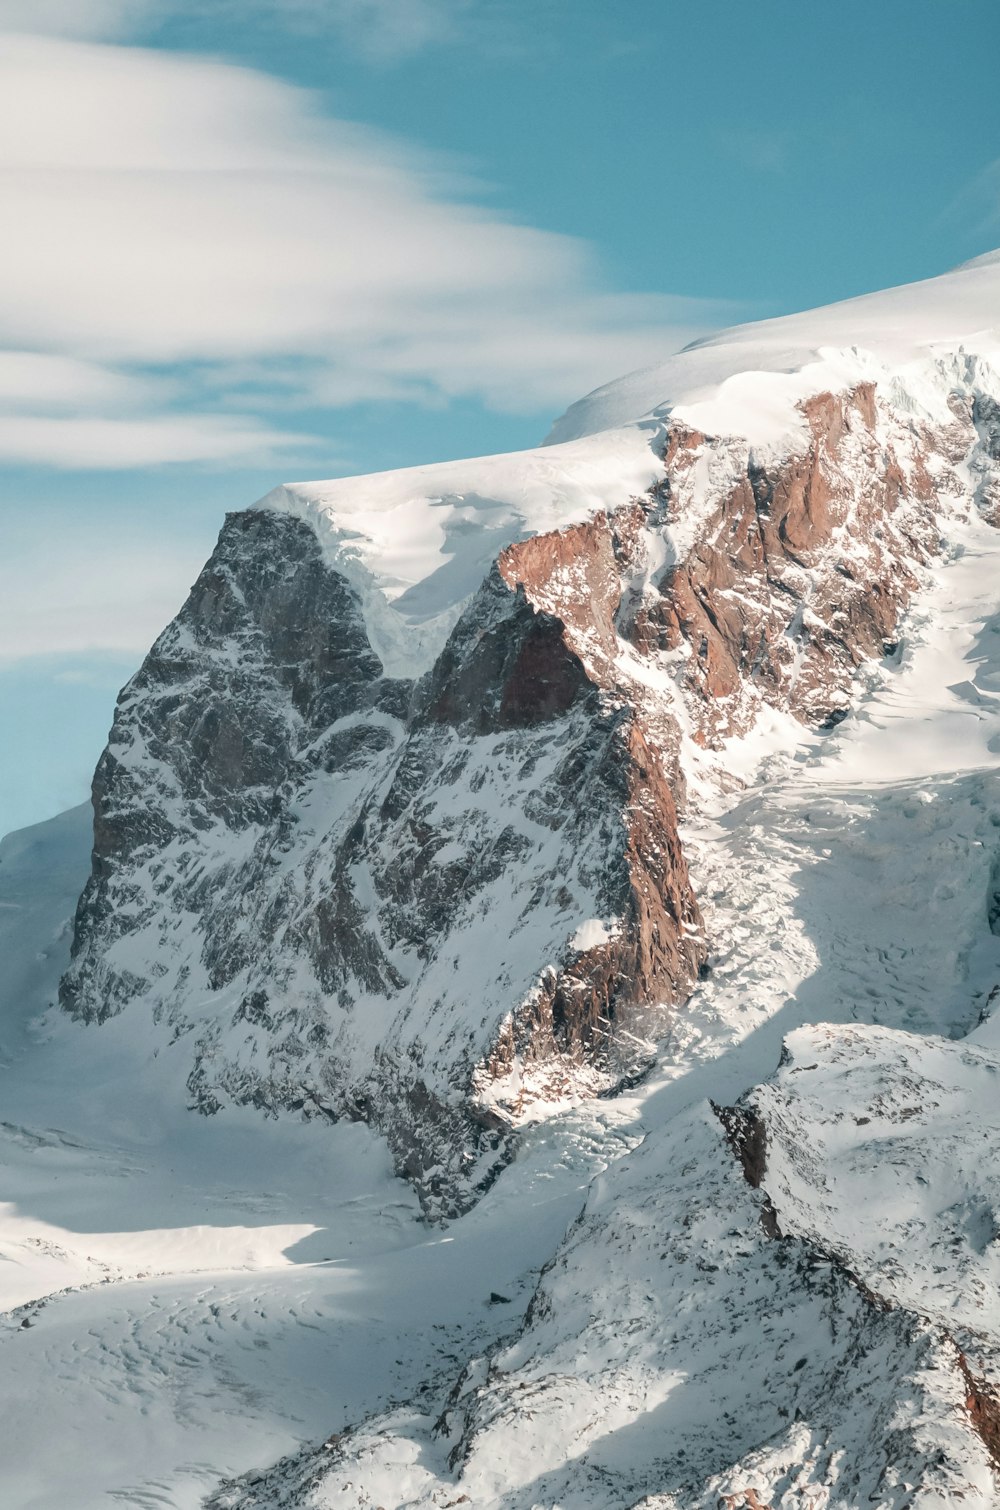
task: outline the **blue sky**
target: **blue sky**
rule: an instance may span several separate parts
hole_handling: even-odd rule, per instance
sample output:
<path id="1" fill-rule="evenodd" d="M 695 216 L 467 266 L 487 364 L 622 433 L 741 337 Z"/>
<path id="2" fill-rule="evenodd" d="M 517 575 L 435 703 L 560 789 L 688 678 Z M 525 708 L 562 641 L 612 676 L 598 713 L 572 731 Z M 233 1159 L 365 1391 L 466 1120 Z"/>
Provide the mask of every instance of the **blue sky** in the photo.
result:
<path id="1" fill-rule="evenodd" d="M 0 0 L 0 161 L 6 210 L 0 274 L 0 833 L 83 799 L 110 720 L 114 695 L 207 556 L 225 509 L 243 507 L 281 478 L 328 476 L 534 444 L 566 403 L 601 381 L 657 358 L 704 331 L 935 274 L 1000 242 L 1000 10 L 994 0 L 881 0 L 881 4 L 636 0 L 215 0 Z"/>

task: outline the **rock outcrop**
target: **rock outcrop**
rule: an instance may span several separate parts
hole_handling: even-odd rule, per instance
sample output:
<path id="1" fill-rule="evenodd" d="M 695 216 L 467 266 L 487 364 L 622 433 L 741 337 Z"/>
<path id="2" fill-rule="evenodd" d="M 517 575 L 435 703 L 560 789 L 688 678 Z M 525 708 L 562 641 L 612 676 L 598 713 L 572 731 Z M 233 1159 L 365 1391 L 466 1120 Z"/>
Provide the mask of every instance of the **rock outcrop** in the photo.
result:
<path id="1" fill-rule="evenodd" d="M 73 966 L 62 984 L 64 1006 L 96 1022 L 141 999 L 173 1040 L 194 1035 L 189 1088 L 200 1111 L 216 1112 L 227 1098 L 318 1117 L 364 1117 L 385 1132 L 402 1171 L 417 1182 L 431 1210 L 452 1210 L 497 1170 L 524 1088 L 488 1099 L 480 1093 L 523 1063 L 538 1066 L 551 1094 L 582 1076 L 599 1089 L 635 1066 L 630 1037 L 637 1014 L 682 999 L 704 955 L 698 917 L 677 835 L 672 792 L 626 703 L 605 700 L 555 619 L 495 569 L 466 608 L 432 671 L 419 685 L 385 678 L 367 640 L 356 595 L 322 560 L 315 534 L 302 522 L 266 511 L 232 516 L 192 595 L 121 698 L 112 737 L 95 775 L 95 867 L 77 913 Z"/>

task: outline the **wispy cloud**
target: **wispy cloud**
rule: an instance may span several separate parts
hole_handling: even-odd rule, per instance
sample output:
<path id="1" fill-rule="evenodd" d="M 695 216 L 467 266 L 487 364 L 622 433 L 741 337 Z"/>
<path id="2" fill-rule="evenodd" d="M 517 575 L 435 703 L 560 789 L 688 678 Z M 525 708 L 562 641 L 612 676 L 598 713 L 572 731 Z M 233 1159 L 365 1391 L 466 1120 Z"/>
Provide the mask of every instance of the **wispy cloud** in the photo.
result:
<path id="1" fill-rule="evenodd" d="M 17 414 L 0 418 L 0 460 L 21 463 L 38 463 L 62 469 L 130 469 L 184 462 L 209 463 L 276 464 L 284 450 L 316 447 L 316 438 L 295 432 L 270 429 L 251 418 L 232 416 L 169 415 L 114 418 Z"/>
<path id="2" fill-rule="evenodd" d="M 0 668 L 35 656 L 95 652 L 136 656 L 145 650 L 182 604 L 186 587 L 200 568 L 200 544 L 171 546 L 162 540 L 153 552 L 145 542 L 118 543 L 105 538 L 97 551 L 90 531 L 69 532 L 0 560 Z"/>
<path id="3" fill-rule="evenodd" d="M 285 32 L 319 36 L 335 35 L 361 57 L 376 64 L 397 63 L 426 49 L 460 40 L 468 23 L 478 21 L 495 31 L 500 0 L 486 6 L 473 0 L 213 0 L 209 8 L 200 0 L 0 0 L 0 30 L 84 39 L 128 41 L 166 21 L 180 21 L 192 28 L 261 25 L 277 21 Z"/>
<path id="4" fill-rule="evenodd" d="M 259 8 L 273 10 L 280 7 L 283 23 L 315 32 L 335 30 L 360 54 L 377 63 L 394 62 L 410 57 L 428 47 L 453 42 L 460 36 L 463 23 L 472 8 L 471 0 L 254 0 Z"/>
<path id="5" fill-rule="evenodd" d="M 0 0 L 0 31 L 88 38 L 114 39 L 127 34 L 151 12 L 153 0 Z"/>
<path id="6" fill-rule="evenodd" d="M 943 222 L 956 220 L 965 224 L 975 236 L 984 236 L 994 232 L 1000 222 L 1000 158 L 986 164 L 967 182 L 941 213 L 939 220 Z"/>
<path id="7" fill-rule="evenodd" d="M 788 166 L 792 142 L 788 131 L 748 125 L 738 131 L 719 131 L 718 138 L 721 148 L 726 155 L 755 173 L 764 174 L 784 173 Z"/>
<path id="8" fill-rule="evenodd" d="M 59 412 L 65 410 L 113 408 L 128 409 L 165 395 L 164 385 L 113 370 L 98 363 L 72 357 L 27 351 L 0 351 L 0 408 L 17 411 Z"/>
<path id="9" fill-rule="evenodd" d="M 712 323 L 714 311 L 679 299 L 607 293 L 585 243 L 508 221 L 478 204 L 444 164 L 381 134 L 326 116 L 310 94 L 253 70 L 202 57 L 52 37 L 9 35 L 0 56 L 0 177 L 6 213 L 0 252 L 0 344 L 17 356 L 0 357 L 0 407 L 17 387 L 14 361 L 37 405 L 8 402 L 0 434 L 0 456 L 49 457 L 63 465 L 136 465 L 153 460 L 215 460 L 257 455 L 284 442 L 271 422 L 255 419 L 228 385 L 234 368 L 254 366 L 259 409 L 271 375 L 284 407 L 338 406 L 383 397 L 426 403 L 467 396 L 519 413 L 558 407 L 616 372 L 648 363 Z"/>

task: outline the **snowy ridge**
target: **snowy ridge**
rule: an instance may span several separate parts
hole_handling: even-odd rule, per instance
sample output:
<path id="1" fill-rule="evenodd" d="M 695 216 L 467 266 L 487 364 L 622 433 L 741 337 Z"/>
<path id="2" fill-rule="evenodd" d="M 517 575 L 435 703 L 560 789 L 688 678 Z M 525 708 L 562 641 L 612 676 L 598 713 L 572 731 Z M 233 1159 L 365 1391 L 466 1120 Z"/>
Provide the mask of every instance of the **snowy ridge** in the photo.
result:
<path id="1" fill-rule="evenodd" d="M 922 387 L 921 378 L 936 357 L 953 358 L 964 349 L 993 361 L 1000 348 L 1000 260 L 993 252 L 940 276 L 797 314 L 732 328 L 702 339 L 662 364 L 612 381 L 575 403 L 554 425 L 548 439 L 553 445 L 643 419 L 673 416 L 709 434 L 740 434 L 757 444 L 796 433 L 795 402 L 814 393 L 840 390 L 868 378 L 897 379 L 901 391 Z"/>
<path id="2" fill-rule="evenodd" d="M 628 427 L 611 434 L 549 448 L 323 482 L 287 484 L 270 492 L 256 507 L 289 513 L 305 520 L 316 530 L 328 562 L 349 581 L 361 597 L 369 639 L 388 676 L 411 677 L 425 672 L 441 650 L 464 605 L 479 586 L 499 552 L 512 542 L 581 522 L 601 511 L 612 511 L 650 489 L 664 475 L 647 427 Z"/>
<path id="3" fill-rule="evenodd" d="M 772 460 L 803 451 L 808 438 L 800 403 L 823 392 L 839 394 L 871 381 L 898 411 L 933 426 L 952 421 L 948 400 L 954 390 L 980 386 L 1000 399 L 1000 263 L 988 257 L 939 278 L 784 318 L 719 332 L 658 366 L 617 380 L 576 403 L 554 426 L 544 449 L 337 480 L 286 484 L 267 495 L 256 507 L 290 512 L 316 528 L 329 560 L 361 594 L 370 641 L 389 676 L 417 676 L 429 667 L 460 612 L 499 551 L 513 542 L 581 522 L 602 510 L 611 512 L 663 479 L 662 440 L 669 419 L 714 437 L 739 436 Z"/>

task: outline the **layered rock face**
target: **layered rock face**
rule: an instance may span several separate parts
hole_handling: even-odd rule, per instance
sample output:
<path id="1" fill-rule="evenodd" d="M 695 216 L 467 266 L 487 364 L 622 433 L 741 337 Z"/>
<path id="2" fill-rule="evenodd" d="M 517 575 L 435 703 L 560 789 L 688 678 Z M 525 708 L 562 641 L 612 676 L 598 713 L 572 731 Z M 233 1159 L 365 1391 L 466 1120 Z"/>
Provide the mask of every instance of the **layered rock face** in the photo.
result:
<path id="1" fill-rule="evenodd" d="M 688 554 L 664 574 L 659 601 L 644 604 L 634 628 L 639 645 L 688 649 L 685 683 L 694 694 L 701 734 L 708 739 L 745 731 L 753 718 L 752 694 L 787 707 L 806 722 L 833 722 L 849 703 L 852 674 L 865 659 L 880 657 L 890 649 L 900 614 L 916 584 L 914 565 L 930 560 L 937 546 L 936 507 L 943 463 L 961 460 L 975 443 L 968 424 L 955 423 L 954 434 L 914 434 L 877 402 L 874 384 L 864 383 L 844 395 L 823 394 L 800 405 L 809 440 L 803 452 L 774 466 L 744 447 L 719 448 L 716 463 L 732 467 L 731 484 L 701 518 L 698 537 Z M 688 510 L 708 443 L 698 432 L 676 431 L 670 436 L 668 473 Z"/>
<path id="2" fill-rule="evenodd" d="M 610 1090 L 642 1069 L 705 962 L 707 945 L 678 827 L 689 773 L 712 776 L 712 748 L 750 728 L 765 705 L 822 728 L 844 715 L 857 667 L 892 651 L 901 612 L 938 543 L 938 517 L 970 494 L 969 460 L 988 452 L 992 433 L 980 391 L 946 377 L 953 394 L 947 423 L 918 419 L 869 382 L 802 400 L 792 436 L 764 448 L 677 422 L 637 433 L 653 480 L 647 491 L 612 490 L 606 505 L 548 530 L 524 520 L 489 529 L 493 560 L 472 590 L 455 596 L 425 662 L 398 676 L 382 648 L 393 599 L 358 570 L 351 528 L 329 540 L 329 519 L 279 500 L 231 517 L 188 600 L 123 693 L 94 783 L 95 867 L 77 912 L 73 964 L 61 987 L 64 1006 L 89 1021 L 140 1010 L 190 1063 L 189 1087 L 197 1109 L 214 1113 L 229 1099 L 322 1119 L 363 1118 L 381 1131 L 432 1214 L 462 1210 L 502 1167 L 518 1120 L 577 1095 Z"/>

